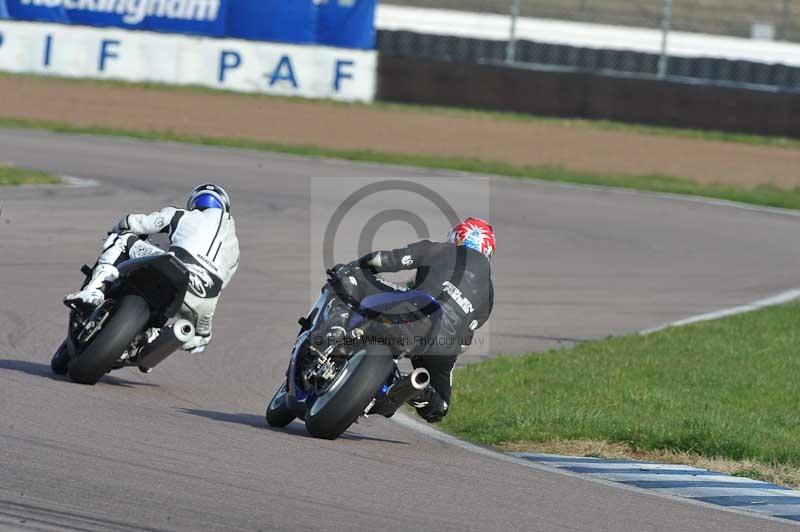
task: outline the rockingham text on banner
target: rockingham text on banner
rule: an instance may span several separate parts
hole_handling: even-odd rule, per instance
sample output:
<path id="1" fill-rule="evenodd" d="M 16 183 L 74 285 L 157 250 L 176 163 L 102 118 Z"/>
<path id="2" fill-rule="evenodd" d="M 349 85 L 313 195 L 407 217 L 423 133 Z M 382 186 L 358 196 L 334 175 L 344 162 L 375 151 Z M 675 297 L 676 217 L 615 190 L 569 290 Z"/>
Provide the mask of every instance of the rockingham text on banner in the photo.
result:
<path id="1" fill-rule="evenodd" d="M 222 37 L 307 44 L 319 44 L 351 48 L 372 49 L 375 43 L 374 24 L 376 0 L 123 0 L 0 0 L 0 18 L 31 21 L 53 22 L 62 24 L 107 27 Z"/>

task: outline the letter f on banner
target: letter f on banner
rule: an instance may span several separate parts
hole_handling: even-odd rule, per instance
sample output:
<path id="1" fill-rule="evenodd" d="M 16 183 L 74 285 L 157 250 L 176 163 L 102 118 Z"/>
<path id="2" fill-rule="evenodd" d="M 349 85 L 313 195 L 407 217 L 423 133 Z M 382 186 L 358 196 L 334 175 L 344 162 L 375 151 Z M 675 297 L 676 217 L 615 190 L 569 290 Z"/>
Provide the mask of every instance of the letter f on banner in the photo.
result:
<path id="1" fill-rule="evenodd" d="M 339 92 L 341 88 L 341 80 L 346 79 L 352 79 L 353 77 L 352 72 L 343 70 L 343 67 L 350 67 L 354 66 L 355 62 L 351 60 L 344 60 L 340 59 L 335 62 L 334 85 L 334 91 Z"/>
<path id="2" fill-rule="evenodd" d="M 105 39 L 101 41 L 99 61 L 98 66 L 98 70 L 101 72 L 105 71 L 106 64 L 106 60 L 119 57 L 115 50 L 111 49 L 117 47 L 121 44 L 119 40 L 111 40 Z"/>

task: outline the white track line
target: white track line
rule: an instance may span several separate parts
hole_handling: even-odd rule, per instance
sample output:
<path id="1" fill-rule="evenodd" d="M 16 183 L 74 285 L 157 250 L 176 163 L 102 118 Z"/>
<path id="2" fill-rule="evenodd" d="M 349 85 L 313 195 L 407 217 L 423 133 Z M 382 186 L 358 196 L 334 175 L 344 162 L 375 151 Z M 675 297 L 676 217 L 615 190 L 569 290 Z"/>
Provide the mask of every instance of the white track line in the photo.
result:
<path id="1" fill-rule="evenodd" d="M 694 316 L 659 326 L 641 331 L 639 334 L 643 335 L 647 335 L 673 327 L 678 327 L 705 321 L 709 321 L 731 316 L 750 312 L 773 306 L 784 304 L 800 298 L 800 289 L 792 289 L 770 297 L 747 304 L 730 308 L 710 312 Z"/>
<path id="2" fill-rule="evenodd" d="M 63 184 L 71 188 L 82 188 L 98 186 L 99 185 L 98 181 L 86 178 L 82 178 L 73 176 L 65 175 L 58 175 L 57 177 L 61 178 L 64 182 Z"/>

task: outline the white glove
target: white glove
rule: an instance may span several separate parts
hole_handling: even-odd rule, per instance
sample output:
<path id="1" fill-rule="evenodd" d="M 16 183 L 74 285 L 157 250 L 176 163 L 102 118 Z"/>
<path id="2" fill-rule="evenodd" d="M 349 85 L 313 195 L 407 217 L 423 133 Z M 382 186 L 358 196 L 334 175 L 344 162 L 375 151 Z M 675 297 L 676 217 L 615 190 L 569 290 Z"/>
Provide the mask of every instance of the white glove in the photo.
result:
<path id="1" fill-rule="evenodd" d="M 182 349 L 191 353 L 192 354 L 198 354 L 203 352 L 205 348 L 210 342 L 212 337 L 211 333 L 207 336 L 200 336 L 196 335 L 187 342 L 183 344 Z"/>
<path id="2" fill-rule="evenodd" d="M 126 215 L 122 218 L 115 224 L 110 233 L 117 234 L 121 234 L 125 232 L 130 230 L 128 223 L 128 216 Z"/>

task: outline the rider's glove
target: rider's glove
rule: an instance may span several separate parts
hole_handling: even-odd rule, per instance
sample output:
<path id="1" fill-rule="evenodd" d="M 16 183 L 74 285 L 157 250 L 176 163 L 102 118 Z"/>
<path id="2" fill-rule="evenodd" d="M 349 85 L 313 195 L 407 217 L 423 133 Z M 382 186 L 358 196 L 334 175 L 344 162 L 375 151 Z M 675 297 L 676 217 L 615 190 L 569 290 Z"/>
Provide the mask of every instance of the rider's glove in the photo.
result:
<path id="1" fill-rule="evenodd" d="M 205 348 L 210 342 L 212 337 L 211 332 L 206 336 L 202 336 L 196 335 L 190 339 L 190 340 L 183 344 L 182 348 L 192 354 L 198 354 L 203 352 Z"/>
<path id="2" fill-rule="evenodd" d="M 326 271 L 327 276 L 329 281 L 334 281 L 338 279 L 339 273 L 342 269 L 346 268 L 346 265 L 340 263 L 335 265 Z"/>
<path id="3" fill-rule="evenodd" d="M 111 233 L 121 234 L 130 231 L 130 227 L 128 223 L 128 217 L 126 214 L 122 219 L 118 221 L 112 229 Z"/>

